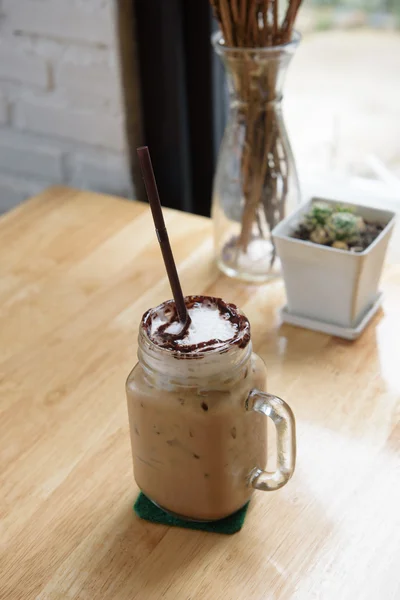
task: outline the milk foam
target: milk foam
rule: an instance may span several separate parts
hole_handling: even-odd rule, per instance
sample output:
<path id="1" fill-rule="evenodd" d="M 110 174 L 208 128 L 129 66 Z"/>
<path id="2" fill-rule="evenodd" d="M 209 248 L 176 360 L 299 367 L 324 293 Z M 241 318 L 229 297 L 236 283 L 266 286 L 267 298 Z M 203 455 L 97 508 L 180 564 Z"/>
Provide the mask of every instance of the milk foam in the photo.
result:
<path id="1" fill-rule="evenodd" d="M 185 335 L 180 339 L 175 342 L 177 346 L 189 346 L 199 344 L 213 340 L 225 342 L 234 339 L 238 332 L 238 326 L 230 321 L 230 316 L 228 312 L 221 312 L 217 306 L 213 304 L 205 305 L 202 303 L 195 303 L 188 311 L 191 321 L 189 328 Z M 151 323 L 150 335 L 152 338 L 157 336 L 160 326 L 166 324 L 168 320 L 162 310 L 158 310 Z M 182 324 L 174 320 L 164 331 L 167 334 L 178 335 L 182 329 Z"/>

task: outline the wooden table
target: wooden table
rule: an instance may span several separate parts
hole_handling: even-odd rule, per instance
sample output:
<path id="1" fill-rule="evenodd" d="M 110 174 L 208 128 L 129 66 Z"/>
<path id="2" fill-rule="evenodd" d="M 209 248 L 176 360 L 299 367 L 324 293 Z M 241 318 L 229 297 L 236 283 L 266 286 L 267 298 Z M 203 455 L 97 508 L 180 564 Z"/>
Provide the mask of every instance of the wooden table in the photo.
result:
<path id="1" fill-rule="evenodd" d="M 185 292 L 219 295 L 242 306 L 251 320 L 255 349 L 265 358 L 269 371 L 269 389 L 288 400 L 296 413 L 298 432 L 298 466 L 294 477 L 287 487 L 276 493 L 255 493 L 243 531 L 232 537 L 152 525 L 136 518 L 131 508 L 138 491 L 133 480 L 124 381 L 135 360 L 138 321 L 145 309 L 171 297 L 147 205 L 69 189 L 53 187 L 0 220 L 1 302 L 0 353 L 1 411 L 0 427 L 1 467 L 0 598 L 6 600 L 223 600 L 392 600 L 400 598 L 400 507 L 398 406 L 400 386 L 400 264 L 387 266 L 382 286 L 386 294 L 383 308 L 359 340 L 353 343 L 281 324 L 276 310 L 285 301 L 282 281 L 259 287 L 242 285 L 219 275 L 212 261 L 211 223 L 207 219 L 167 210 L 166 220 Z"/>

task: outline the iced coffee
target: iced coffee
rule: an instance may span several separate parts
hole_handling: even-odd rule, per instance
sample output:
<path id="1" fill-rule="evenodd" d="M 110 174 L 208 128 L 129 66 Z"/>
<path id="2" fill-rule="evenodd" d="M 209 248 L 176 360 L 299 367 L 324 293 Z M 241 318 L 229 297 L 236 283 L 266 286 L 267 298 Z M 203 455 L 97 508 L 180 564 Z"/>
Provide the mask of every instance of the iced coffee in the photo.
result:
<path id="1" fill-rule="evenodd" d="M 141 321 L 139 336 L 138 363 L 127 379 L 127 395 L 135 480 L 147 497 L 163 509 L 176 515 L 195 520 L 216 520 L 232 514 L 248 502 L 254 488 L 267 489 L 275 489 L 287 481 L 292 472 L 281 473 L 282 484 L 275 475 L 264 472 L 267 458 L 267 424 L 265 416 L 271 416 L 265 394 L 266 370 L 264 363 L 252 350 L 249 321 L 238 308 L 217 298 L 201 296 L 192 296 L 185 299 L 190 321 L 184 329 L 177 317 L 174 302 L 170 301 L 146 312 Z M 294 470 L 293 438 L 291 464 L 288 470 Z"/>

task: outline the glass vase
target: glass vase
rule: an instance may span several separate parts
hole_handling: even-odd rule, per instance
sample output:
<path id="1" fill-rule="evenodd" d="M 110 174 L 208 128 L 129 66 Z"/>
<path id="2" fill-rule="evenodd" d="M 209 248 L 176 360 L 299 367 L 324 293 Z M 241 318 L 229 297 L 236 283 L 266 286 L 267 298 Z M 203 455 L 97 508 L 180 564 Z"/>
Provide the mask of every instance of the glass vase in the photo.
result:
<path id="1" fill-rule="evenodd" d="M 296 32 L 291 41 L 285 45 L 261 48 L 230 48 L 225 46 L 220 31 L 212 37 L 214 49 L 221 58 L 226 69 L 230 98 L 229 118 L 219 153 L 213 188 L 212 215 L 213 220 L 216 257 L 220 269 L 227 275 L 251 282 L 263 282 L 279 274 L 279 266 L 270 232 L 300 201 L 300 188 L 293 156 L 282 115 L 282 89 L 287 68 L 301 38 Z"/>

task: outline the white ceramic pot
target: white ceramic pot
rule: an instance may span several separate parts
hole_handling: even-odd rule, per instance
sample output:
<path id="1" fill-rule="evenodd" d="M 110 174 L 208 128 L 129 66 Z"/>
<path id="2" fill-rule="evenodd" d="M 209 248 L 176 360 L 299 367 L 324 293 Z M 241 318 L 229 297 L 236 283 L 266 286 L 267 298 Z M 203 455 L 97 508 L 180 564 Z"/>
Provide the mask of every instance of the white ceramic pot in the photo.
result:
<path id="1" fill-rule="evenodd" d="M 272 233 L 276 248 L 281 261 L 287 296 L 287 311 L 294 315 L 349 328 L 356 327 L 374 303 L 378 295 L 378 286 L 387 247 L 393 228 L 395 219 L 393 212 L 352 204 L 345 202 L 346 206 L 354 206 L 355 213 L 362 216 L 365 220 L 379 222 L 385 225 L 384 230 L 366 250 L 360 253 L 354 253 L 297 239 L 291 237 L 301 220 L 304 213 L 308 212 L 313 201 L 320 201 L 341 205 L 345 203 L 323 198 L 313 198 L 276 226 Z"/>

